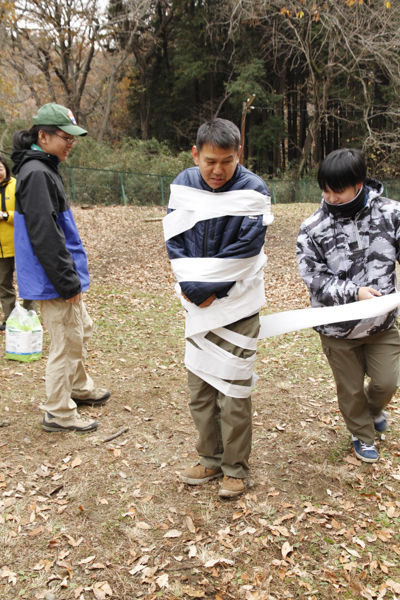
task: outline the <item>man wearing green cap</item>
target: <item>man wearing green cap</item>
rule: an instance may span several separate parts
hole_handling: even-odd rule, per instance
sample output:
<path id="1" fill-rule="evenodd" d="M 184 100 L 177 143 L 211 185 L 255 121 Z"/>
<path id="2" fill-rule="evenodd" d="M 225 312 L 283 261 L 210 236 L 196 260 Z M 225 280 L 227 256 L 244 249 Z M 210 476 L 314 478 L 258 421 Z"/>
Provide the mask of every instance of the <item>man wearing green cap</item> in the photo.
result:
<path id="1" fill-rule="evenodd" d="M 87 131 L 78 126 L 71 111 L 63 106 L 52 103 L 42 106 L 33 120 L 34 124 L 31 129 L 17 131 L 13 139 L 14 150 L 12 156 L 14 163 L 13 173 L 18 174 L 14 220 L 15 238 L 15 255 L 19 293 L 21 297 L 38 300 L 43 320 L 50 335 L 51 342 L 46 371 L 46 394 L 45 413 L 42 426 L 45 431 L 91 431 L 97 429 L 97 422 L 80 415 L 77 410 L 77 404 L 102 404 L 111 396 L 108 390 L 95 388 L 92 380 L 85 370 L 87 346 L 93 330 L 93 324 L 83 303 L 83 294 L 89 287 L 89 275 L 86 253 L 77 230 L 73 215 L 67 200 L 62 180 L 58 170 L 59 163 L 67 160 L 70 151 L 77 140 L 75 136 L 87 136 Z"/>

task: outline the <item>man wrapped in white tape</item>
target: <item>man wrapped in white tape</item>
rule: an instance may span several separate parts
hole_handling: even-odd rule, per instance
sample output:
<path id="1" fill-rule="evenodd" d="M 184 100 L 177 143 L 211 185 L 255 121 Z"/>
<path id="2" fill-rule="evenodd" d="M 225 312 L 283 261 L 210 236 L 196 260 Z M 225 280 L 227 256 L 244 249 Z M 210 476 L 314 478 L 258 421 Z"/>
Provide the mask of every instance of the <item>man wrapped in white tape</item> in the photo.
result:
<path id="1" fill-rule="evenodd" d="M 263 249 L 266 229 L 273 219 L 270 210 L 269 190 L 263 180 L 239 164 L 240 146 L 240 132 L 234 124 L 220 118 L 201 125 L 192 152 L 196 167 L 187 169 L 178 176 L 171 187 L 170 210 L 164 221 L 164 232 L 171 264 L 178 281 L 176 290 L 187 312 L 186 325 L 186 361 L 190 395 L 189 407 L 199 434 L 196 448 L 199 454 L 199 464 L 181 472 L 181 480 L 194 486 L 224 476 L 219 492 L 220 497 L 234 497 L 244 492 L 248 475 L 252 430 L 251 390 L 255 380 L 253 373 L 257 342 L 260 326 L 258 313 L 265 300 L 264 294 L 263 269 L 267 261 Z"/>
<path id="2" fill-rule="evenodd" d="M 257 340 L 306 328 L 364 320 L 389 314 L 400 305 L 400 293 L 394 293 L 360 302 L 355 298 L 347 304 L 284 312 L 259 318 L 258 313 L 264 302 L 263 268 L 266 263 L 263 247 L 266 226 L 272 222 L 268 189 L 260 179 L 238 164 L 239 149 L 239 131 L 230 121 L 217 119 L 200 127 L 196 144 L 192 151 L 197 168 L 188 169 L 179 175 L 172 185 L 168 216 L 164 219 L 165 238 L 171 264 L 178 281 L 176 290 L 186 311 L 186 358 L 190 395 L 190 409 L 199 433 L 197 448 L 200 458 L 199 465 L 181 472 L 181 480 L 195 486 L 224 475 L 219 494 L 226 497 L 236 496 L 244 491 L 249 468 L 248 462 L 251 448 L 251 391 L 257 377 L 253 373 Z"/>

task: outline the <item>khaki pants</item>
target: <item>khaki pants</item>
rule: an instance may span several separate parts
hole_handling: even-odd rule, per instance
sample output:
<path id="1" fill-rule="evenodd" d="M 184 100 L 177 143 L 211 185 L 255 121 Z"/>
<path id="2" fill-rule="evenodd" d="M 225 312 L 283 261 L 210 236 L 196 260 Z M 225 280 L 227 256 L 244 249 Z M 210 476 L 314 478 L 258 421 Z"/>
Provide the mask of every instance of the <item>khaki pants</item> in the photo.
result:
<path id="1" fill-rule="evenodd" d="M 7 320 L 15 306 L 16 298 L 16 293 L 13 282 L 13 277 L 15 266 L 14 257 L 9 257 L 5 258 L 0 258 L 0 298 L 4 315 L 4 321 L 8 321 Z M 23 307 L 27 310 L 36 310 L 36 305 L 34 301 L 30 300 L 23 300 Z"/>
<path id="2" fill-rule="evenodd" d="M 331 367 L 336 382 L 339 407 L 349 431 L 364 443 L 373 445 L 375 437 L 374 423 L 370 413 L 376 416 L 387 406 L 395 393 L 399 383 L 400 336 L 396 327 L 392 325 L 391 329 L 360 339 L 341 339 L 320 335 L 322 347 Z M 364 386 L 365 374 L 370 378 L 370 382 Z"/>
<path id="3" fill-rule="evenodd" d="M 51 342 L 46 370 L 46 390 L 47 400 L 45 404 L 46 411 L 59 418 L 67 418 L 73 416 L 76 412 L 76 403 L 72 400 L 71 396 L 82 398 L 87 397 L 93 389 L 93 382 L 85 370 L 85 363 L 87 351 L 87 345 L 93 331 L 93 323 L 86 310 L 83 301 L 78 304 L 67 303 L 63 298 L 39 301 L 40 309 L 43 321 L 49 333 Z"/>
<path id="4" fill-rule="evenodd" d="M 231 477 L 244 478 L 248 475 L 252 436 L 252 412 L 251 395 L 247 398 L 235 398 L 226 396 L 188 370 L 188 380 L 190 395 L 189 407 L 199 435 L 196 447 L 200 457 L 200 464 L 208 468 L 214 469 L 221 468 L 224 474 Z M 259 330 L 259 314 L 249 319 L 225 327 L 246 336 L 253 338 L 257 337 Z M 213 333 L 209 333 L 206 338 L 237 357 L 247 358 L 255 353 L 253 351 L 240 348 L 220 338 Z M 245 381 L 235 381 L 231 383 L 251 386 L 251 380 Z"/>

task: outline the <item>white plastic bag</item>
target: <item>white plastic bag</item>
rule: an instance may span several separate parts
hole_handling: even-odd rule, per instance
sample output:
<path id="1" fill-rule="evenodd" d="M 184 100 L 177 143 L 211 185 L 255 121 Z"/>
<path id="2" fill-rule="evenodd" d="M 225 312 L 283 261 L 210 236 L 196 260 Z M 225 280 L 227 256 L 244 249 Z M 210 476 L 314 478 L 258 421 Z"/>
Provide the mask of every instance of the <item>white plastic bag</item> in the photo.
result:
<path id="1" fill-rule="evenodd" d="M 15 360 L 25 362 L 30 362 L 38 360 L 42 357 L 43 329 L 35 310 L 28 311 L 17 302 L 6 323 L 6 359 Z"/>

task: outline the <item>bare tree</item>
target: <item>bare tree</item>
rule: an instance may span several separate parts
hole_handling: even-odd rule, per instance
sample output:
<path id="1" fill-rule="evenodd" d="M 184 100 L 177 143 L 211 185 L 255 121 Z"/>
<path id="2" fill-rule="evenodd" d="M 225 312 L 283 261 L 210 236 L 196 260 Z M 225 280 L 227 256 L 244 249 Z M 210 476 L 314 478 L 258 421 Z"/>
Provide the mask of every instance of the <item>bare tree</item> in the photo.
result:
<path id="1" fill-rule="evenodd" d="M 34 96 L 37 104 L 41 105 L 45 99 L 65 104 L 70 107 L 78 119 L 84 120 L 94 106 L 84 106 L 82 102 L 85 90 L 88 84 L 93 62 L 100 50 L 99 43 L 99 34 L 102 24 L 99 0 L 48 0 L 44 3 L 39 0 L 16 0 L 14 17 L 9 26 L 13 53 L 12 64 Z M 100 87 L 93 77 L 91 83 Z M 95 94 L 95 102 L 98 94 Z"/>
<path id="2" fill-rule="evenodd" d="M 301 177 L 313 151 L 314 164 L 320 159 L 320 129 L 332 119 L 342 124 L 344 131 L 350 131 L 364 122 L 364 147 L 378 147 L 387 149 L 400 148 L 398 93 L 400 85 L 400 8 L 398 3 L 384 3 L 377 0 L 362 1 L 358 0 L 248 0 L 228 0 L 225 17 L 233 36 L 245 22 L 257 23 L 264 28 L 262 56 L 274 56 L 277 64 L 284 62 L 289 71 L 300 67 L 304 77 L 308 111 L 308 128 L 296 170 L 296 177 Z M 376 106 L 376 82 L 391 89 L 380 106 Z"/>

